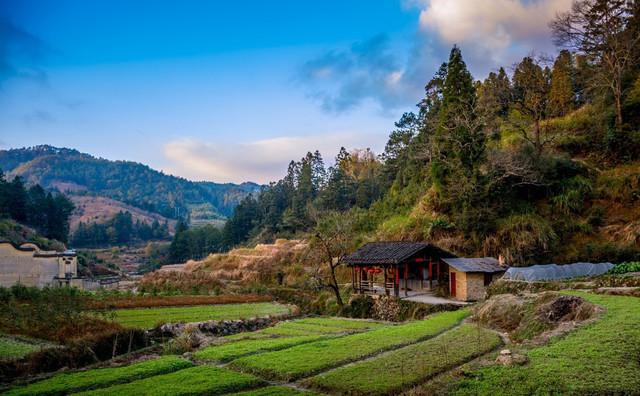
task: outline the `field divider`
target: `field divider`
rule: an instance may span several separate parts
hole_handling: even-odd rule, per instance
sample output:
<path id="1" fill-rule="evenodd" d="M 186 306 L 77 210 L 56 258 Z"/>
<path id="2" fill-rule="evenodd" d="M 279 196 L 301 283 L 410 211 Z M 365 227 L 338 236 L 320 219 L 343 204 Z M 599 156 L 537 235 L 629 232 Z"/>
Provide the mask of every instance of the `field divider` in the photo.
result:
<path id="1" fill-rule="evenodd" d="M 405 336 L 411 339 L 406 342 L 398 341 L 390 341 L 388 345 L 381 345 L 373 350 L 350 357 L 347 353 L 333 361 L 326 355 L 332 352 L 323 348 L 320 341 L 312 342 L 278 351 L 264 353 L 257 356 L 250 356 L 233 360 L 229 365 L 230 368 L 243 372 L 254 374 L 270 380 L 276 379 L 290 382 L 309 377 L 351 363 L 374 357 L 388 351 L 419 343 L 435 337 L 457 326 L 468 314 L 468 310 L 460 310 L 435 314 L 424 320 L 405 324 L 372 330 L 364 333 L 354 334 L 336 339 L 329 339 L 327 342 L 352 339 L 360 344 L 354 346 L 342 343 L 346 345 L 334 345 L 334 347 L 351 350 L 376 342 L 375 337 L 379 335 L 381 339 L 389 338 L 398 340 Z M 411 338 L 411 334 L 422 331 L 426 333 L 422 336 Z M 281 356 L 288 351 L 293 351 L 299 356 Z M 272 360 L 281 359 L 280 363 L 273 363 Z M 305 347 L 311 347 L 308 351 L 300 350 Z M 422 329 L 418 326 L 426 326 L 426 329 Z M 319 360 L 319 363 L 314 363 L 314 359 Z"/>
<path id="2" fill-rule="evenodd" d="M 376 395 L 397 394 L 415 386 L 425 383 L 437 376 L 450 371 L 480 357 L 491 353 L 504 345 L 502 340 L 498 333 L 478 326 L 478 342 L 470 332 L 474 332 L 473 325 L 462 323 L 431 338 L 371 357 L 320 373 L 316 377 L 304 379 L 303 385 L 313 391 L 328 392 L 332 394 L 367 395 Z M 478 346 L 476 350 L 463 352 L 467 348 L 475 342 L 479 344 L 481 339 L 483 345 L 488 344 L 492 347 L 482 348 Z M 416 369 L 420 356 L 424 356 L 427 350 L 432 356 L 431 360 L 421 361 L 420 369 Z M 381 382 L 377 383 L 373 379 L 365 381 L 360 380 L 362 372 L 366 372 Z M 385 374 L 389 375 L 389 382 L 381 381 Z M 454 344 L 451 351 L 447 352 L 448 344 Z M 459 344 L 466 340 L 469 344 Z M 441 355 L 445 356 L 443 364 Z M 456 356 L 456 352 L 462 355 Z M 439 346 L 441 340 L 443 345 Z"/>

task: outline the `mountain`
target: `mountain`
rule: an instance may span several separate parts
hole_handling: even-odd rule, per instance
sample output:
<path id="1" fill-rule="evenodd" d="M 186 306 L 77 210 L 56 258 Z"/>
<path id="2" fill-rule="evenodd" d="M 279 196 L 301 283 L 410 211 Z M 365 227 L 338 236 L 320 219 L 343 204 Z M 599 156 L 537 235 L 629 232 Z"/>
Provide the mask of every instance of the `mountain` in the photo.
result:
<path id="1" fill-rule="evenodd" d="M 71 149 L 43 145 L 27 148 L 0 150 L 0 167 L 9 179 L 20 175 L 29 184 L 38 183 L 46 188 L 56 189 L 71 196 L 82 196 L 103 197 L 170 218 L 189 216 L 194 222 L 213 222 L 223 220 L 232 213 L 235 206 L 247 195 L 259 190 L 259 185 L 250 182 L 241 184 L 205 182 L 196 182 L 166 174 L 139 163 L 127 161 L 113 161 L 97 157 Z M 84 213 L 84 217 L 92 214 Z"/>

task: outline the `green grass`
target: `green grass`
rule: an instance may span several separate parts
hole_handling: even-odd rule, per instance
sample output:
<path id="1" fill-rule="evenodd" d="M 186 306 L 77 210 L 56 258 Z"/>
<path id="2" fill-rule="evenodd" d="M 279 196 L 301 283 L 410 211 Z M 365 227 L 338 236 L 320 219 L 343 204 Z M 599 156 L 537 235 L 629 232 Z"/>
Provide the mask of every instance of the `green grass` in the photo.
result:
<path id="1" fill-rule="evenodd" d="M 28 342 L 9 336 L 0 336 L 0 360 L 4 360 L 17 359 L 21 358 L 33 352 L 40 350 L 43 344 L 39 344 L 36 342 Z"/>
<path id="2" fill-rule="evenodd" d="M 252 339 L 262 339 L 275 336 L 280 337 L 291 337 L 318 334 L 316 335 L 327 334 L 348 333 L 364 331 L 371 329 L 383 327 L 389 325 L 383 323 L 370 321 L 345 319 L 324 317 L 315 317 L 291 321 L 284 321 L 279 323 L 274 326 L 257 331 L 237 334 L 225 337 L 226 340 Z"/>
<path id="3" fill-rule="evenodd" d="M 323 326 L 338 327 L 346 329 L 370 329 L 384 327 L 390 325 L 387 323 L 375 322 L 375 321 L 347 319 L 330 317 L 313 317 L 311 318 L 306 318 L 294 321 L 295 323 L 304 324 L 310 324 Z"/>
<path id="4" fill-rule="evenodd" d="M 161 323 L 182 323 L 195 322 L 209 320 L 229 320 L 256 317 L 262 317 L 272 315 L 282 315 L 290 312 L 289 307 L 275 303 L 245 303 L 241 304 L 225 304 L 198 306 L 166 307 L 126 309 L 115 310 L 115 320 L 119 323 L 126 327 L 144 328 L 145 329 L 152 328 Z"/>
<path id="5" fill-rule="evenodd" d="M 553 339 L 549 345 L 533 349 L 528 352 L 529 364 L 522 366 L 493 366 L 468 373 L 469 378 L 462 380 L 454 385 L 453 393 L 460 395 L 535 395 L 558 394 L 640 394 L 640 300 L 635 297 L 613 296 L 575 292 L 570 294 L 577 295 L 606 308 L 606 312 L 601 319 L 575 331 L 562 338 Z"/>
<path id="6" fill-rule="evenodd" d="M 189 361 L 177 357 L 169 356 L 161 358 L 142 362 L 123 367 L 98 369 L 69 373 L 58 374 L 48 379 L 25 386 L 11 389 L 5 395 L 17 396 L 22 395 L 60 395 L 87 390 L 100 388 L 167 373 L 193 366 Z"/>
<path id="7" fill-rule="evenodd" d="M 441 372 L 459 365 L 473 358 L 481 355 L 495 348 L 501 344 L 501 338 L 493 332 L 471 325 L 464 324 L 459 327 L 434 338 L 390 352 L 381 356 L 328 372 L 309 379 L 305 383 L 323 391 L 340 394 L 359 395 L 378 395 L 395 394 L 403 389 L 421 382 Z"/>
<path id="8" fill-rule="evenodd" d="M 111 387 L 86 392 L 78 394 L 87 396 L 114 395 L 122 396 L 135 395 L 171 395 L 175 396 L 188 395 L 220 395 L 252 388 L 262 385 L 263 381 L 251 375 L 236 372 L 226 369 L 208 366 L 198 366 L 167 374 L 161 375 Z"/>
<path id="9" fill-rule="evenodd" d="M 298 390 L 291 388 L 283 386 L 268 386 L 262 388 L 246 391 L 230 394 L 236 396 L 296 396 L 303 395 L 310 396 L 317 395 L 316 393 Z"/>
<path id="10" fill-rule="evenodd" d="M 308 343 L 292 347 L 284 350 L 249 356 L 232 361 L 231 365 L 239 369 L 257 373 L 267 378 L 272 378 L 284 380 L 292 380 L 315 374 L 323 370 L 334 367 L 372 355 L 379 352 L 415 342 L 431 337 L 457 324 L 469 313 L 466 309 L 457 311 L 438 313 L 424 320 L 396 326 L 389 326 L 363 333 Z"/>
<path id="11" fill-rule="evenodd" d="M 252 339 L 226 343 L 220 345 L 208 347 L 195 353 L 194 356 L 197 359 L 207 360 L 223 362 L 227 362 L 240 357 L 261 352 L 280 350 L 301 344 L 319 340 L 323 337 L 319 335 L 307 335 L 303 336 L 252 340 Z"/>
<path id="12" fill-rule="evenodd" d="M 338 327 L 308 323 L 301 323 L 298 321 L 293 321 L 291 322 L 284 322 L 275 326 L 261 330 L 261 333 L 286 336 L 292 335 L 311 334 L 333 334 L 349 332 L 362 331 L 367 330 L 366 328 L 356 329 L 342 327 Z"/>

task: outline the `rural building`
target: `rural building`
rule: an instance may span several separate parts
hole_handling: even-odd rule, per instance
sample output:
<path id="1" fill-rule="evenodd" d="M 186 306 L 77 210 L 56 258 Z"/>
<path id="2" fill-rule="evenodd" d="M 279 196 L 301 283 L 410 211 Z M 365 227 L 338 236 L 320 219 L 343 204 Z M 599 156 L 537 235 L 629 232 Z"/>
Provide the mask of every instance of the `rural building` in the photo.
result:
<path id="1" fill-rule="evenodd" d="M 497 259 L 490 257 L 484 257 L 482 258 L 442 258 L 443 262 L 448 265 L 449 279 L 449 295 L 457 300 L 468 301 L 478 300 L 484 298 L 487 286 L 492 282 L 503 275 L 507 268 L 501 264 Z"/>
<path id="2" fill-rule="evenodd" d="M 38 287 L 67 285 L 79 287 L 83 286 L 82 278 L 78 277 L 77 260 L 76 253 L 72 251 L 59 252 L 41 250 L 36 244 L 26 243 L 18 246 L 6 241 L 0 241 L 0 286 L 9 287 L 18 283 L 27 286 L 34 286 Z"/>
<path id="3" fill-rule="evenodd" d="M 351 268 L 352 282 L 355 291 L 360 294 L 389 295 L 400 297 L 430 293 L 437 287 L 443 285 L 451 297 L 464 301 L 476 300 L 484 297 L 485 287 L 507 269 L 494 258 L 458 258 L 453 254 L 428 243 L 396 241 L 374 242 L 366 244 L 356 251 L 344 258 L 346 265 Z"/>

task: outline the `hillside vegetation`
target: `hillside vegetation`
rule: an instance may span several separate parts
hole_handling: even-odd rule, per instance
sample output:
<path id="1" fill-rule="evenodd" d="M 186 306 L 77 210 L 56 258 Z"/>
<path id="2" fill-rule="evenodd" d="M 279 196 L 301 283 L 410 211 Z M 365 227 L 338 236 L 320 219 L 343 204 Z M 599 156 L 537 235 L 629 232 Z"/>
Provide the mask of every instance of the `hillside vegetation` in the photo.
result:
<path id="1" fill-rule="evenodd" d="M 85 154 L 73 149 L 59 148 L 44 145 L 29 148 L 0 150 L 0 168 L 10 176 L 21 176 L 29 184 L 39 184 L 46 188 L 56 189 L 69 194 L 99 196 L 105 197 L 172 218 L 188 216 L 194 204 L 201 213 L 203 204 L 208 206 L 211 220 L 222 218 L 232 213 L 234 206 L 249 193 L 257 190 L 258 186 L 252 183 L 246 183 L 239 185 L 208 182 L 194 182 L 159 172 L 139 163 L 123 161 L 111 161 Z"/>
<path id="2" fill-rule="evenodd" d="M 244 198 L 224 228 L 235 244 L 268 241 L 275 238 L 326 235 L 346 234 L 351 245 L 339 248 L 347 252 L 366 240 L 428 240 L 459 255 L 504 255 L 511 265 L 551 262 L 634 260 L 640 258 L 640 129 L 640 12 L 636 2 L 598 2 L 579 1 L 569 14 L 558 17 L 552 25 L 553 34 L 561 50 L 553 62 L 527 55 L 512 70 L 499 66 L 482 81 L 472 78 L 459 48 L 455 47 L 432 79 L 427 82 L 424 97 L 418 100 L 417 111 L 404 114 L 391 132 L 384 152 L 377 156 L 369 150 L 339 151 L 334 166 L 326 168 L 319 152 L 310 152 L 298 162 L 292 162 L 285 177 L 267 187 L 259 196 Z"/>

